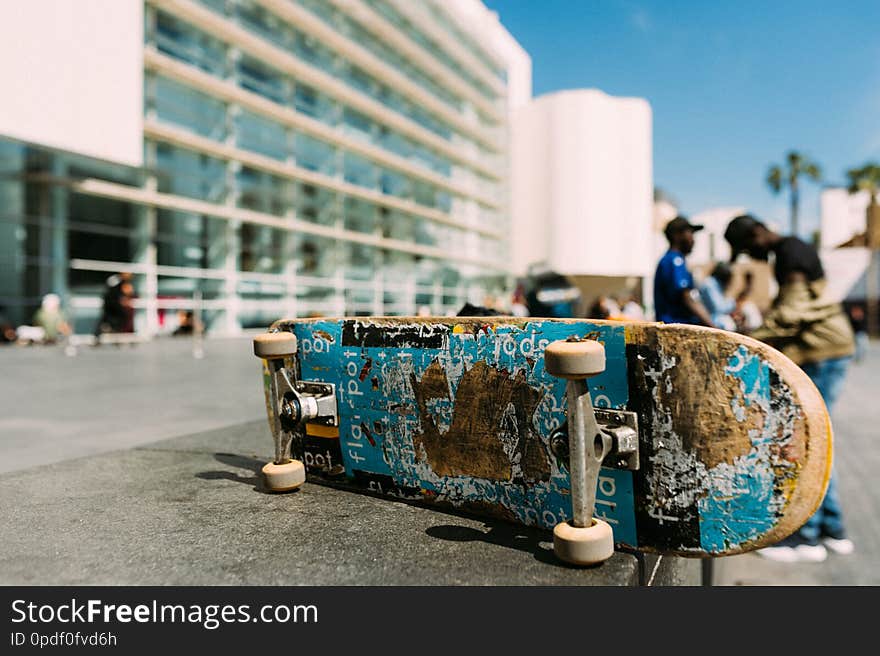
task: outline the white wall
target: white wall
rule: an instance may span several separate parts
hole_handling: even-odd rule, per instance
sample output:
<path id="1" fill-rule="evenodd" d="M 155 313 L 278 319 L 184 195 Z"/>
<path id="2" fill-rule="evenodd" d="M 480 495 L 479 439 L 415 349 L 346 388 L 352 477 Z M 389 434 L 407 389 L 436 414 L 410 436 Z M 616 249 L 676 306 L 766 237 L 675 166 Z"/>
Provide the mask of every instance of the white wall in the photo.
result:
<path id="1" fill-rule="evenodd" d="M 866 276 L 871 255 L 871 251 L 866 248 L 854 247 L 856 248 L 822 248 L 819 252 L 827 282 L 826 292 L 830 298 L 837 300 L 855 299 L 864 300 L 866 296 Z"/>
<path id="2" fill-rule="evenodd" d="M 3 3 L 0 21 L 0 135 L 127 164 L 140 165 L 142 160 L 143 4 L 140 0 L 12 0 Z"/>
<path id="3" fill-rule="evenodd" d="M 597 90 L 569 90 L 546 95 L 533 100 L 515 113 L 512 128 L 512 266 L 515 274 L 522 275 L 530 264 L 541 261 L 565 275 L 643 276 L 653 272 L 653 199 L 651 109 L 647 101 L 637 98 L 615 98 Z"/>
<path id="4" fill-rule="evenodd" d="M 851 194 L 844 188 L 827 188 L 820 193 L 820 242 L 823 247 L 833 248 L 846 242 L 854 236 L 865 232 L 866 226 L 866 211 L 870 200 L 868 192 L 860 192 L 856 194 Z"/>
<path id="5" fill-rule="evenodd" d="M 654 229 L 657 234 L 662 235 L 663 229 L 665 225 L 679 214 L 678 208 L 671 202 L 664 199 L 654 201 L 653 210 Z"/>
<path id="6" fill-rule="evenodd" d="M 534 101 L 517 111 L 511 126 L 511 213 L 510 252 L 513 274 L 524 275 L 531 263 L 549 263 L 551 252 L 551 218 L 553 214 L 551 192 L 553 150 L 549 145 L 552 124 L 550 113 L 541 110 Z"/>

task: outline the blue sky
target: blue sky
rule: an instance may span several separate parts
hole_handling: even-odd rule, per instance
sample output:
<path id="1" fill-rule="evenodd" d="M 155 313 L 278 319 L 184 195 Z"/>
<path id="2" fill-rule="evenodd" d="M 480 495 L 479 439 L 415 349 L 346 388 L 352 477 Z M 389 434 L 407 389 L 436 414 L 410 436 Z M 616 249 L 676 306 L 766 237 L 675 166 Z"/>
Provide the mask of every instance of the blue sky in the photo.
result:
<path id="1" fill-rule="evenodd" d="M 821 163 L 827 184 L 842 184 L 846 169 L 880 157 L 880 0 L 770 1 L 484 0 L 532 57 L 534 95 L 570 88 L 597 88 L 613 95 L 646 97 L 653 109 L 654 182 L 674 196 L 686 214 L 724 205 L 745 205 L 763 218 L 788 226 L 788 196 L 774 196 L 763 183 L 768 164 L 781 161 L 788 148 L 800 150 Z M 801 205 L 802 234 L 818 227 L 818 186 L 807 183 Z"/>

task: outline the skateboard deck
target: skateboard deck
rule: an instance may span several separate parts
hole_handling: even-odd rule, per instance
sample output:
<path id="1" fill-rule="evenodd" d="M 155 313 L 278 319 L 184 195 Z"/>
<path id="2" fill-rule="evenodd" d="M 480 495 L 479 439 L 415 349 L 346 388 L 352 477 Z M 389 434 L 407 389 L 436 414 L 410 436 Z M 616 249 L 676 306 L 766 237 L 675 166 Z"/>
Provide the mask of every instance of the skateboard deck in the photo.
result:
<path id="1" fill-rule="evenodd" d="M 566 448 L 566 381 L 545 371 L 543 353 L 549 343 L 574 337 L 596 340 L 605 348 L 606 370 L 588 381 L 597 419 L 637 428 L 637 452 L 604 460 L 598 476 L 594 516 L 610 524 L 616 547 L 684 556 L 730 555 L 772 544 L 796 530 L 819 506 L 830 476 L 832 433 L 823 399 L 806 374 L 778 351 L 746 336 L 708 328 L 641 322 L 490 317 L 286 319 L 273 324 L 269 332 L 291 332 L 297 337 L 297 353 L 283 361 L 300 381 L 333 385 L 338 413 L 335 424 L 308 422 L 293 432 L 291 452 L 305 464 L 307 480 L 404 500 L 422 502 L 548 529 L 571 517 L 571 491 Z M 270 426 L 277 426 L 270 401 L 270 368 L 264 359 L 264 379 Z"/>

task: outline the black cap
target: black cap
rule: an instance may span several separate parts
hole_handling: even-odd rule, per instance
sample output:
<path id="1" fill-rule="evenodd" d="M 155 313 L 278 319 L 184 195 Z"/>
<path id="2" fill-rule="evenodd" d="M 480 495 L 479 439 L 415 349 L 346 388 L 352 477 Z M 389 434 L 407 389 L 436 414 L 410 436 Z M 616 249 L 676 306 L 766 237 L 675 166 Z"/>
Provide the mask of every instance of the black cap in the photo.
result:
<path id="1" fill-rule="evenodd" d="M 751 243 L 753 234 L 756 227 L 763 224 L 751 215 L 740 215 L 731 220 L 726 229 L 724 235 L 726 241 L 730 244 L 731 250 L 731 256 L 730 261 L 734 262 L 740 253 L 747 251 Z"/>
<path id="2" fill-rule="evenodd" d="M 690 230 L 696 232 L 703 229 L 704 225 L 698 225 L 692 224 L 683 216 L 679 215 L 670 221 L 669 222 L 664 229 L 664 233 L 667 239 L 671 240 L 674 235 L 686 230 Z"/>

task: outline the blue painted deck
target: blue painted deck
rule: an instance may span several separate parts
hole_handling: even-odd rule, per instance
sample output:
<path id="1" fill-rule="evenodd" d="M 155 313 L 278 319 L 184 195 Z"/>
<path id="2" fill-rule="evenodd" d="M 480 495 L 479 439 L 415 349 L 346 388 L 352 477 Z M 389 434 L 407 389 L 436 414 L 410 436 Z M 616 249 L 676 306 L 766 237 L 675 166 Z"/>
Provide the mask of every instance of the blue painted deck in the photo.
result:
<path id="1" fill-rule="evenodd" d="M 391 476 L 398 486 L 419 489 L 436 498 L 458 504 L 483 501 L 499 502 L 524 524 L 551 528 L 571 515 L 568 473 L 551 458 L 551 480 L 527 486 L 521 483 L 436 475 L 414 449 L 412 435 L 419 430 L 420 420 L 409 376 L 420 380 L 433 361 L 442 364 L 450 385 L 450 399 L 454 399 L 461 376 L 476 362 L 482 361 L 512 377 L 523 371 L 529 386 L 541 392 L 542 399 L 533 417 L 533 426 L 546 445 L 551 432 L 564 422 L 565 382 L 546 373 L 541 355 L 548 343 L 574 335 L 595 337 L 606 346 L 607 372 L 589 381 L 595 406 L 624 409 L 628 400 L 624 327 L 620 326 L 534 322 L 523 328 L 500 326 L 495 333 L 446 333 L 439 348 L 426 348 L 416 345 L 394 347 L 342 346 L 342 323 L 335 321 L 294 324 L 300 348 L 301 378 L 337 384 L 341 417 L 340 446 L 347 475 L 353 477 L 356 471 Z M 598 491 L 596 514 L 612 524 L 617 543 L 637 545 L 631 472 L 607 469 L 603 469 Z M 451 422 L 454 401 L 431 407 L 434 421 L 441 430 Z M 381 434 L 371 430 L 369 437 L 362 426 L 372 427 L 378 421 L 384 428 Z M 374 388 L 373 376 L 378 377 L 378 388 Z"/>

